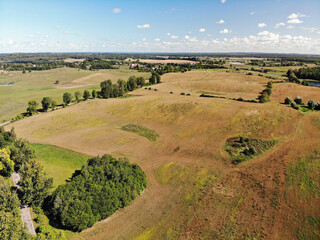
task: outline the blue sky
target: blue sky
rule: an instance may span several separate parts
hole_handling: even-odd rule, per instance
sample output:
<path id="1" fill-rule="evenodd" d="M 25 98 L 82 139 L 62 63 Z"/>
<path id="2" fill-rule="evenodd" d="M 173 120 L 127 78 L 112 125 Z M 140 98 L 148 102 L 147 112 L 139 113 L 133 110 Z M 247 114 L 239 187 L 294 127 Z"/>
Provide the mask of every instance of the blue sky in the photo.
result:
<path id="1" fill-rule="evenodd" d="M 101 0 L 0 0 L 0 52 L 84 52 L 94 51 L 111 52 L 269 52 L 292 53 L 307 53 L 320 54 L 320 0 L 192 0 L 164 0 L 160 1 L 128 0 L 109 1 Z"/>

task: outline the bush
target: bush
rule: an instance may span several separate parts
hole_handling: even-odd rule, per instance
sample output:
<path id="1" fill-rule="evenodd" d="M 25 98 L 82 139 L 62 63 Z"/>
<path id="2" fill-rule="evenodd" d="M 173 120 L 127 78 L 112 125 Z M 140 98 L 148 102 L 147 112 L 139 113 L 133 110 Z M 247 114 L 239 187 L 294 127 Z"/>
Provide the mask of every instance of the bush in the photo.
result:
<path id="1" fill-rule="evenodd" d="M 320 110 L 320 102 L 317 102 L 317 104 L 315 104 L 315 108 L 313 109 L 317 110 Z"/>
<path id="2" fill-rule="evenodd" d="M 291 102 L 290 106 L 295 109 L 298 109 L 298 107 L 296 103 L 295 102 Z"/>
<path id="3" fill-rule="evenodd" d="M 240 143 L 244 143 L 244 139 L 241 135 L 240 139 Z"/>
<path id="4" fill-rule="evenodd" d="M 308 103 L 308 108 L 312 110 L 314 109 L 316 104 L 314 100 L 309 100 Z"/>
<path id="5" fill-rule="evenodd" d="M 244 101 L 243 98 L 239 97 L 241 98 L 235 99 L 238 101 Z"/>
<path id="6" fill-rule="evenodd" d="M 173 94 L 173 92 L 170 92 L 170 94 Z"/>
<path id="7" fill-rule="evenodd" d="M 254 75 L 250 72 L 248 73 L 246 74 L 248 75 Z"/>
<path id="8" fill-rule="evenodd" d="M 290 97 L 286 97 L 284 103 L 289 105 L 290 104 L 292 103 L 292 99 Z"/>
<path id="9" fill-rule="evenodd" d="M 302 103 L 302 98 L 299 96 L 295 98 L 294 101 L 295 103 L 301 105 Z"/>
<path id="10" fill-rule="evenodd" d="M 185 93 L 183 92 L 179 95 L 185 95 Z"/>
<path id="11" fill-rule="evenodd" d="M 187 93 L 189 94 L 185 94 L 188 96 L 190 96 L 190 93 Z"/>
<path id="12" fill-rule="evenodd" d="M 272 82 L 268 82 L 267 85 L 268 88 L 272 88 Z"/>

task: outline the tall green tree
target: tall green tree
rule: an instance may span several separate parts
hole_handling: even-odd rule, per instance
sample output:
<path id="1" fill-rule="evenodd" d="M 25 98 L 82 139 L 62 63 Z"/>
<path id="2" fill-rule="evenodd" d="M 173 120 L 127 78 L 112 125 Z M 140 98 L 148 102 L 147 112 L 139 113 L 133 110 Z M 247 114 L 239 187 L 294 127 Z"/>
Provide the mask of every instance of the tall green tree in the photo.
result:
<path id="1" fill-rule="evenodd" d="M 143 87 L 145 84 L 145 79 L 142 77 L 137 77 L 137 84 L 139 87 Z"/>
<path id="2" fill-rule="evenodd" d="M 89 91 L 88 90 L 84 90 L 83 96 L 84 100 L 85 100 L 89 99 L 91 95 Z"/>
<path id="3" fill-rule="evenodd" d="M 127 87 L 129 91 L 132 91 L 137 88 L 137 80 L 135 76 L 130 76 L 127 82 Z"/>
<path id="4" fill-rule="evenodd" d="M 102 98 L 107 98 L 105 99 L 112 97 L 112 82 L 111 80 L 107 80 L 105 81 L 104 81 L 100 83 L 101 91 L 100 93 Z"/>
<path id="5" fill-rule="evenodd" d="M 8 149 L 4 148 L 2 149 L 0 149 L 0 173 L 2 176 L 9 177 L 14 171 L 14 162 L 11 160 L 10 155 L 10 151 Z"/>
<path id="6" fill-rule="evenodd" d="M 53 100 L 49 97 L 44 97 L 41 102 L 42 106 L 44 111 L 46 111 L 50 108 L 52 101 Z"/>
<path id="7" fill-rule="evenodd" d="M 94 98 L 94 100 L 97 96 L 97 92 L 94 88 L 94 90 L 92 90 L 92 98 Z"/>
<path id="8" fill-rule="evenodd" d="M 28 102 L 28 106 L 27 111 L 29 115 L 37 114 L 38 113 L 37 111 L 38 103 L 35 101 L 33 100 Z"/>
<path id="9" fill-rule="evenodd" d="M 63 102 L 66 106 L 67 105 L 72 101 L 72 94 L 68 92 L 67 92 L 63 94 Z"/>
<path id="10" fill-rule="evenodd" d="M 25 204 L 33 206 L 41 206 L 46 197 L 49 195 L 49 191 L 52 187 L 53 180 L 52 178 L 48 178 L 40 161 L 35 159 L 31 159 L 31 160 L 23 164 L 20 170 L 20 174 L 21 178 L 20 183 L 21 188 L 20 189 L 22 196 L 21 200 Z"/>
<path id="11" fill-rule="evenodd" d="M 81 95 L 80 91 L 76 91 L 74 95 L 75 95 L 76 102 L 79 102 L 80 100 Z"/>

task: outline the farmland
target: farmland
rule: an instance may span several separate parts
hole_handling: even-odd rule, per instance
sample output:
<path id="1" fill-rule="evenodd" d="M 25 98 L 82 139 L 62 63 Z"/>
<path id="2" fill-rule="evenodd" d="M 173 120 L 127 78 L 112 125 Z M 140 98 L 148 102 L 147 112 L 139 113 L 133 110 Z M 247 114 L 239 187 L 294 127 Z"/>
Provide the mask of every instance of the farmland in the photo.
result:
<path id="1" fill-rule="evenodd" d="M 136 97 L 112 99 L 97 99 L 81 103 L 59 110 L 33 116 L 11 124 L 7 128 L 15 127 L 18 136 L 28 139 L 32 143 L 52 145 L 90 156 L 102 155 L 108 153 L 118 157 L 127 157 L 133 162 L 138 164 L 147 175 L 148 185 L 144 193 L 128 206 L 90 228 L 78 234 L 72 235 L 73 239 L 105 239 L 105 237 L 117 239 L 199 239 L 204 238 L 231 239 L 264 237 L 268 239 L 294 239 L 298 236 L 310 236 L 313 232 L 318 233 L 314 225 L 305 223 L 305 218 L 317 222 L 320 217 L 317 208 L 319 204 L 318 198 L 309 195 L 301 201 L 309 202 L 303 206 L 295 193 L 306 175 L 314 179 L 319 176 L 317 172 L 311 170 L 316 163 L 313 158 L 319 155 L 319 112 L 304 114 L 281 104 L 286 96 L 300 95 L 305 99 L 319 100 L 320 88 L 311 87 L 288 83 L 273 84 L 271 101 L 264 104 L 235 101 L 221 98 L 199 98 L 201 93 L 232 98 L 255 99 L 270 80 L 266 78 L 230 72 L 197 70 L 183 73 L 169 73 L 162 76 L 162 83 L 152 86 L 152 90 L 141 88 L 132 92 Z M 261 143 L 275 142 L 257 155 L 236 166 L 232 164 L 225 146 L 227 140 L 239 136 L 252 139 L 261 139 Z M 301 168 L 301 160 L 306 162 L 307 170 L 295 171 L 296 168 Z M 295 174 L 301 174 L 301 180 L 293 181 Z M 150 141 L 147 136 L 157 136 L 156 141 Z M 130 126 L 129 130 L 123 130 L 123 126 Z M 56 163 L 61 166 L 65 160 Z M 183 92 L 191 96 L 179 95 Z M 314 184 L 313 189 L 319 186 Z"/>

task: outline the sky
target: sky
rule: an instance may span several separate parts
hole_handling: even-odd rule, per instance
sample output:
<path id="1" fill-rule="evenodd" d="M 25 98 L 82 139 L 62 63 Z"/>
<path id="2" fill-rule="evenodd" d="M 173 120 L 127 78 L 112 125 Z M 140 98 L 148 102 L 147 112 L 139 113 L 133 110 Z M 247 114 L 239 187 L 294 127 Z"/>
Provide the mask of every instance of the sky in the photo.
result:
<path id="1" fill-rule="evenodd" d="M 160 0 L 72 0 L 0 0 L 0 53 L 29 52 L 164 52 L 205 52 L 209 53 L 228 52 L 302 53 L 307 54 L 320 54 L 320 0 Z"/>

